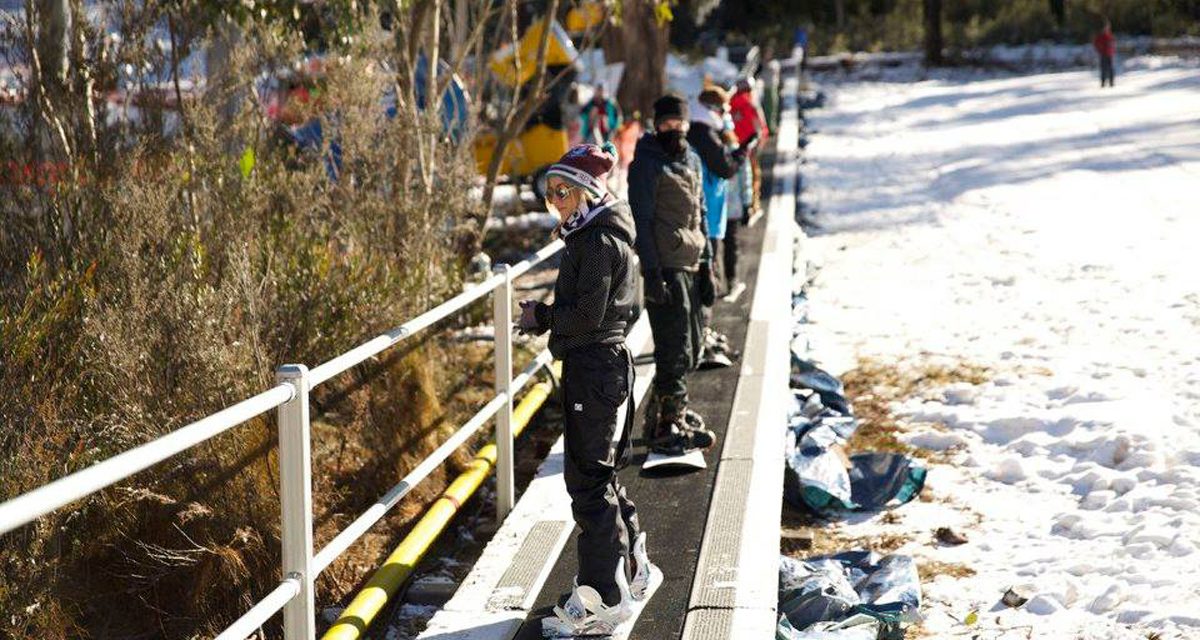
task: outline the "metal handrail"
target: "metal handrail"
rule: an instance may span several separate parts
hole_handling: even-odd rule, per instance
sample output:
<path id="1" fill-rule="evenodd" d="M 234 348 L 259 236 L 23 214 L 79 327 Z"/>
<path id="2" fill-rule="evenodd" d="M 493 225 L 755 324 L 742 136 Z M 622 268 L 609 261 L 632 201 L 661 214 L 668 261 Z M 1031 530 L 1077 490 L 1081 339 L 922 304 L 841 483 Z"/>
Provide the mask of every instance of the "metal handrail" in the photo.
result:
<path id="1" fill-rule="evenodd" d="M 243 640 L 255 632 L 268 620 L 300 592 L 300 579 L 296 577 L 289 577 L 282 582 L 270 593 L 262 599 L 244 615 L 213 640 Z"/>
<path id="2" fill-rule="evenodd" d="M 563 249 L 564 243 L 558 239 L 516 265 L 498 265 L 495 274 L 428 311 L 309 370 L 303 365 L 283 365 L 277 369 L 277 386 L 163 436 L 0 504 L 0 535 L 105 488 L 276 408 L 278 412 L 283 580 L 219 636 L 217 640 L 233 640 L 248 637 L 278 611 L 284 610 L 284 632 L 286 640 L 312 640 L 315 635 L 315 607 L 313 593 L 314 578 L 494 416 L 496 420 L 497 517 L 502 519 L 513 506 L 513 448 L 511 424 L 514 397 L 552 357 L 544 349 L 520 375 L 512 376 L 512 282 Z M 489 295 L 494 294 L 494 325 L 496 368 L 496 395 L 459 429 L 316 554 L 312 551 L 311 442 L 308 391 Z"/>
<path id="3" fill-rule="evenodd" d="M 506 398 L 496 397 L 489 402 L 448 439 L 365 512 L 343 530 L 319 552 L 314 557 L 314 571 L 319 574 L 387 512 L 417 484 L 433 471 L 474 434 L 485 423 L 499 412 L 503 407 Z"/>
<path id="4" fill-rule="evenodd" d="M 289 401 L 294 395 L 294 388 L 288 384 L 280 384 L 273 388 L 159 438 L 33 490 L 0 504 L 0 535 L 8 532 L 79 499 L 98 491 L 260 415 Z"/>

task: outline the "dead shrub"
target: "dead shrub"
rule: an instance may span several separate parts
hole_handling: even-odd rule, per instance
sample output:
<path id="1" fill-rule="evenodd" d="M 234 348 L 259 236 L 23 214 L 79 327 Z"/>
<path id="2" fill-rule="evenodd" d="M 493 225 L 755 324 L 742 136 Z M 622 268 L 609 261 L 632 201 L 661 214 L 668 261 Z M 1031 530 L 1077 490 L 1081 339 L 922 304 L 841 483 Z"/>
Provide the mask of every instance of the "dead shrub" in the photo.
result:
<path id="1" fill-rule="evenodd" d="M 380 97 L 399 82 L 384 64 L 397 42 L 363 36 L 328 56 L 319 110 L 326 132 L 320 151 L 299 154 L 262 115 L 254 82 L 299 59 L 300 35 L 276 24 L 246 22 L 224 72 L 176 110 L 145 103 L 142 120 L 108 125 L 72 94 L 43 92 L 0 115 L 0 149 L 6 158 L 62 164 L 63 180 L 0 186 L 0 438 L 0 499 L 7 499 L 170 431 L 271 386 L 275 367 L 292 361 L 315 365 L 435 304 L 460 288 L 465 247 L 475 246 L 477 213 L 466 189 L 474 177 L 469 141 L 444 136 L 438 119 L 401 99 L 396 118 L 384 117 Z M 192 637 L 217 631 L 275 586 L 280 576 L 275 419 L 269 413 L 134 477 L 0 538 L 0 637 Z M 315 391 L 314 473 L 319 545 L 442 442 L 463 406 L 438 400 L 487 382 L 477 375 L 462 383 L 464 370 L 488 356 L 428 339 L 404 346 L 404 357 L 365 364 Z M 99 88 L 126 63 L 171 79 L 172 57 L 136 37 L 168 17 L 172 3 L 101 3 L 122 13 L 127 47 L 106 50 L 102 34 L 83 30 L 91 57 L 77 61 Z M 321 597 L 339 597 L 358 580 L 378 549 L 370 548 L 365 561 L 341 561 L 331 569 Z M 442 471 L 383 526 L 390 536 L 437 491 Z M 179 47 L 201 47 L 221 29 L 185 24 Z M 0 33 L 7 51 L 30 52 L 20 31 Z M 335 181 L 323 160 L 337 143 L 342 163 Z M 419 163 L 411 150 L 423 144 Z"/>

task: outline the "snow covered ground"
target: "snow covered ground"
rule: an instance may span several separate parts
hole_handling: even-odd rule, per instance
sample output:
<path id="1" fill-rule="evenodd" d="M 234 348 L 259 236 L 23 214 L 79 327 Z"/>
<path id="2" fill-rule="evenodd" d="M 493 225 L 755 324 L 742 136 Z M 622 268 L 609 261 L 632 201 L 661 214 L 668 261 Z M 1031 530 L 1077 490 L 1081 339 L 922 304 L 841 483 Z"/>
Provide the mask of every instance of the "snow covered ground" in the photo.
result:
<path id="1" fill-rule="evenodd" d="M 934 498 L 897 509 L 898 523 L 879 517 L 843 524 L 847 535 L 907 534 L 914 538 L 898 551 L 925 560 L 965 564 L 978 573 L 965 579 L 943 575 L 924 585 L 925 632 L 934 637 L 1027 638 L 1200 638 L 1200 67 L 1195 62 L 1147 57 L 1125 60 L 1114 89 L 1101 90 L 1094 70 L 1016 76 L 949 71 L 918 82 L 916 69 L 889 71 L 888 81 L 828 81 L 829 107 L 808 113 L 814 133 L 807 151 L 804 197 L 822 228 L 808 243 L 822 269 L 810 294 L 812 354 L 835 375 L 855 366 L 859 358 L 983 365 L 991 379 L 980 386 L 960 383 L 892 407 L 910 423 L 905 440 L 949 451 L 949 463 L 933 465 L 927 489 Z M 1018 610 L 997 604 L 1007 586 L 1027 586 L 1035 598 Z M 971 539 L 958 547 L 935 546 L 930 531 L 948 524 Z M 969 627 L 960 621 L 978 610 L 978 622 Z"/>

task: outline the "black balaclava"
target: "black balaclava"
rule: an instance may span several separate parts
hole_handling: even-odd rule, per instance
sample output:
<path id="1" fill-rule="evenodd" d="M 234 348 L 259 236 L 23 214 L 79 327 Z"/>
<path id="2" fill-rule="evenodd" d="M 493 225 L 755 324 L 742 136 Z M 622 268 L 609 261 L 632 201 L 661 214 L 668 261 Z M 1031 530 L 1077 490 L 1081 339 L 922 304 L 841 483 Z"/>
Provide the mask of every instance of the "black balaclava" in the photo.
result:
<path id="1" fill-rule="evenodd" d="M 655 135 L 660 144 L 667 153 L 672 156 L 678 155 L 684 152 L 686 148 L 686 133 L 681 130 L 668 130 L 666 131 L 657 131 Z"/>
<path id="2" fill-rule="evenodd" d="M 666 94 L 654 102 L 654 121 L 657 128 L 657 124 L 668 119 L 677 118 L 687 122 L 689 115 L 687 102 L 682 97 L 672 94 Z M 686 151 L 686 132 L 677 130 L 663 131 L 656 131 L 656 137 L 660 144 L 669 155 L 678 155 Z"/>

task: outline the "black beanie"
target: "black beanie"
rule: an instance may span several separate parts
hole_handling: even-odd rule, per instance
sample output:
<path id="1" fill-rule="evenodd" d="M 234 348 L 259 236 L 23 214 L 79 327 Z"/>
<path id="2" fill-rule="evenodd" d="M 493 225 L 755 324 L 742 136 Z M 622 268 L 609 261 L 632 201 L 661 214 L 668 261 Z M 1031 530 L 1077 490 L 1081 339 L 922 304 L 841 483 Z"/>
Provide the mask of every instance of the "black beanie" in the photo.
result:
<path id="1" fill-rule="evenodd" d="M 677 118 L 687 121 L 689 118 L 688 105 L 686 100 L 680 96 L 673 94 L 666 94 L 655 101 L 653 105 L 654 115 L 654 121 L 656 125 L 664 120 L 672 118 Z"/>

